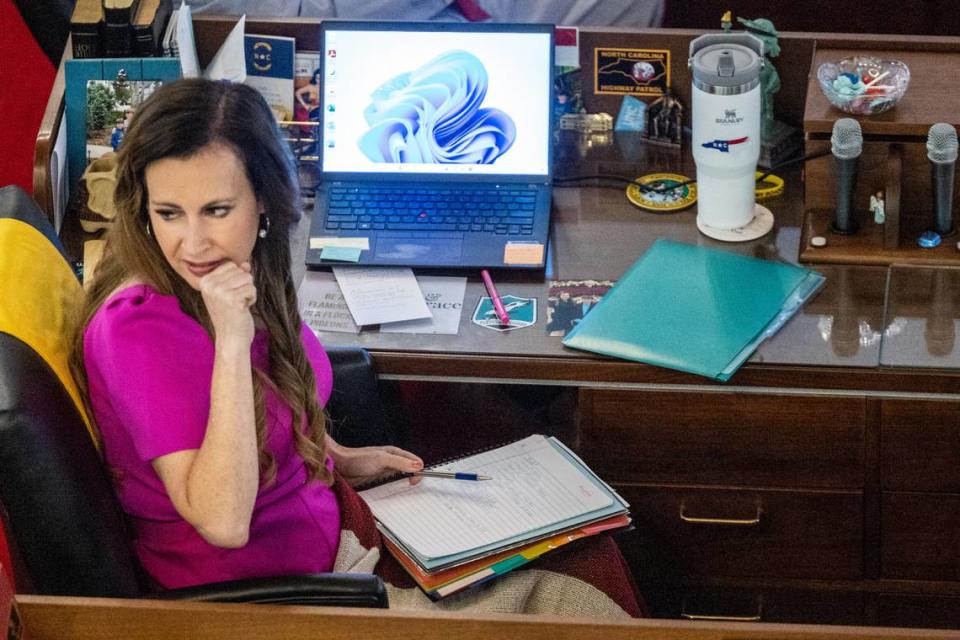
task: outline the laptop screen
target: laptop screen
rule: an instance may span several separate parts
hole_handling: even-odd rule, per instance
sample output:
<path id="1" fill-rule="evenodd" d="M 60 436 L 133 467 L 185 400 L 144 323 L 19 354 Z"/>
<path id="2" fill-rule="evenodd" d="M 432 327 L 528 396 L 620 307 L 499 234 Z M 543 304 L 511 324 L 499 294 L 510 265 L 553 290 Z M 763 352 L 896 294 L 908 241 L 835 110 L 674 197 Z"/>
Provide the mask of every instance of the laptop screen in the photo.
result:
<path id="1" fill-rule="evenodd" d="M 355 28 L 328 23 L 324 25 L 322 96 L 322 168 L 325 173 L 401 174 L 456 176 L 547 176 L 550 172 L 552 73 L 552 34 L 549 28 L 504 30 L 505 24 L 479 31 L 472 25 L 396 25 Z"/>

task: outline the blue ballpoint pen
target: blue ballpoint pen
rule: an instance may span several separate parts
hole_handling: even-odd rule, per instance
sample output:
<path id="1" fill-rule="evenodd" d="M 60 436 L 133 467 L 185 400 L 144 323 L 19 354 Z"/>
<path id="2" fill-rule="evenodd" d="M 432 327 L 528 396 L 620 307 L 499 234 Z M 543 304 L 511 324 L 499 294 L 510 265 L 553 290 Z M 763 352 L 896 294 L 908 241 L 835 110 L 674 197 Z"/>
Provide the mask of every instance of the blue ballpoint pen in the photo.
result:
<path id="1" fill-rule="evenodd" d="M 492 477 L 474 473 L 456 472 L 434 471 L 423 470 L 411 473 L 414 476 L 431 477 L 473 481 L 492 480 Z"/>

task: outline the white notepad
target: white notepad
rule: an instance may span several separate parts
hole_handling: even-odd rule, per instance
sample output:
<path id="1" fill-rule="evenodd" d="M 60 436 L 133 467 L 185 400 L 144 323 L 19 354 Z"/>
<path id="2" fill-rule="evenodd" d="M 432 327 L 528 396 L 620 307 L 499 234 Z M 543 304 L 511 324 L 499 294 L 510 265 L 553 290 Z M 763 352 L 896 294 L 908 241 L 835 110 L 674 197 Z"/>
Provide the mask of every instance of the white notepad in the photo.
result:
<path id="1" fill-rule="evenodd" d="M 537 434 L 513 443 L 432 468 L 484 474 L 493 477 L 488 481 L 466 481 L 424 477 L 418 485 L 411 485 L 406 478 L 360 492 L 378 521 L 391 537 L 422 558 L 433 559 L 462 555 L 474 550 L 488 551 L 524 538 L 535 538 L 577 522 L 588 521 L 611 510 L 624 512 L 626 504 L 559 441 Z"/>
<path id="2" fill-rule="evenodd" d="M 341 289 L 343 296 L 356 324 L 361 326 L 432 317 L 413 272 L 411 268 L 377 268 L 346 266 L 334 266 L 332 270 Z"/>

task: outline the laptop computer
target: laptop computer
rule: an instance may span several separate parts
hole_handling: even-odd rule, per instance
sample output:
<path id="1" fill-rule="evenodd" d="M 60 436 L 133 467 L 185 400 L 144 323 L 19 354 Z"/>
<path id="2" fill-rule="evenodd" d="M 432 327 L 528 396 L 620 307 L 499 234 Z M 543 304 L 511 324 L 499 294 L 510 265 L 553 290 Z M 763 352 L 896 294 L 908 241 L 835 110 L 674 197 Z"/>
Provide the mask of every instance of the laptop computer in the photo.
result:
<path id="1" fill-rule="evenodd" d="M 317 197 L 306 257 L 308 267 L 344 263 L 329 260 L 328 246 L 360 249 L 359 264 L 426 267 L 513 268 L 539 269 L 544 266 L 551 202 L 554 26 L 541 24 L 399 23 L 324 21 L 321 26 L 320 159 L 323 187 Z"/>

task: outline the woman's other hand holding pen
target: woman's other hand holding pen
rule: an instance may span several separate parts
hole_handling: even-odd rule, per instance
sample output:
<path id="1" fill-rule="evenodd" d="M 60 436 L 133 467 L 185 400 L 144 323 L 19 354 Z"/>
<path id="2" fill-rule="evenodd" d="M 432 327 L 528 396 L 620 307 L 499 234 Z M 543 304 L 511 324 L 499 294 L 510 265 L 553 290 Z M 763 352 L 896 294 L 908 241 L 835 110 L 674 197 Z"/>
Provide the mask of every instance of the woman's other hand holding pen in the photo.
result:
<path id="1" fill-rule="evenodd" d="M 360 486 L 399 473 L 412 473 L 422 470 L 423 462 L 418 456 L 395 446 L 347 447 L 339 445 L 328 434 L 326 440 L 327 449 L 334 462 L 335 468 L 350 486 Z M 421 480 L 419 476 L 410 476 L 410 483 L 415 484 Z"/>

